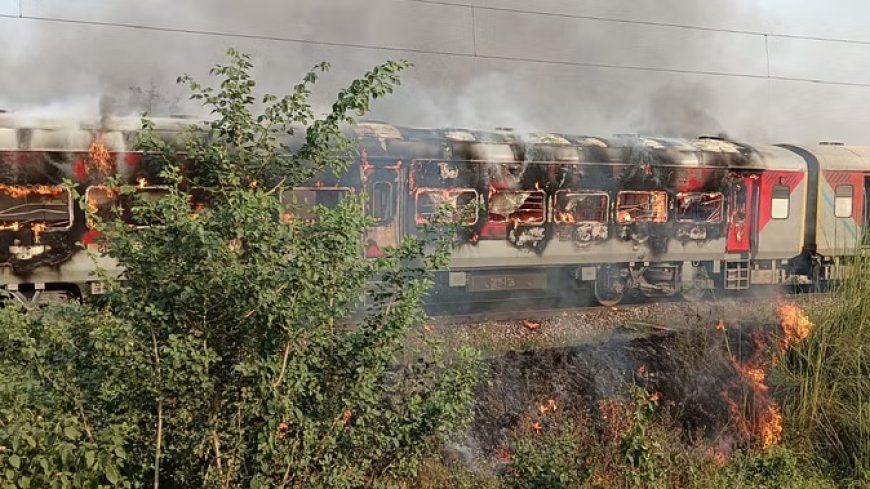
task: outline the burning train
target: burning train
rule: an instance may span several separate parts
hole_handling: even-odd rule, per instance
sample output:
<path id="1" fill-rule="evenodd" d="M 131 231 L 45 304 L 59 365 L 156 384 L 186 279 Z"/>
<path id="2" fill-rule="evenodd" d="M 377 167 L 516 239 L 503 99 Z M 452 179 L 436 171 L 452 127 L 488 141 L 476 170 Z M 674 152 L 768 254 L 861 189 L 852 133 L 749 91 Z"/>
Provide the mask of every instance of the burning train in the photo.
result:
<path id="1" fill-rule="evenodd" d="M 870 189 L 870 149 L 837 144 L 754 146 L 714 137 L 683 140 L 626 135 L 607 138 L 554 134 L 519 135 L 510 131 L 424 130 L 366 121 L 354 127 L 361 147 L 356 164 L 343 176 L 322 175 L 283 196 L 306 205 L 334 205 L 348 192 L 364 192 L 368 197 L 366 212 L 377 222 L 365 238 L 364 253 L 371 258 L 430 220 L 443 203 L 475 209 L 458 234 L 449 268 L 440 272 L 433 300 L 445 303 L 471 301 L 492 296 L 589 286 L 602 305 L 617 305 L 633 289 L 648 297 L 684 296 L 694 300 L 713 290 L 746 291 L 762 285 L 815 284 L 833 280 L 866 241 L 868 193 Z M 31 120 L 0 114 L 0 285 L 24 303 L 100 294 L 103 288 L 93 271 L 115 266 L 98 253 L 86 215 L 61 182 L 73 180 L 91 207 L 99 210 L 124 205 L 123 198 L 103 183 L 108 175 L 137 184 L 139 191 L 158 199 L 164 189 L 150 184 L 156 175 L 134 148 L 139 120 L 119 118 L 92 123 Z M 182 118 L 155 119 L 156 130 L 170 137 L 192 122 Z"/>

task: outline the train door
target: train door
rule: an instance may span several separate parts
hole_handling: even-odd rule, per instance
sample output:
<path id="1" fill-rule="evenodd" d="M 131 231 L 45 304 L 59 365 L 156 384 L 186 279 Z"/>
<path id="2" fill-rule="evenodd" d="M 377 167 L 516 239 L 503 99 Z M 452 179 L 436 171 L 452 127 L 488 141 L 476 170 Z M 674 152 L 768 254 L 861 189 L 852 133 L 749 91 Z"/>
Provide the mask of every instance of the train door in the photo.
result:
<path id="1" fill-rule="evenodd" d="M 398 214 L 400 197 L 402 194 L 400 172 L 401 162 L 396 165 L 374 168 L 369 168 L 365 180 L 365 191 L 367 195 L 367 208 L 369 216 L 374 219 L 376 225 L 367 232 L 366 257 L 376 257 L 381 255 L 383 248 L 395 246 L 399 243 L 402 231 L 402 219 Z"/>
<path id="2" fill-rule="evenodd" d="M 730 206 L 727 235 L 727 245 L 726 252 L 731 253 L 751 253 L 756 243 L 752 236 L 755 231 L 756 211 L 756 180 L 749 177 L 734 180 L 731 186 L 730 195 Z"/>

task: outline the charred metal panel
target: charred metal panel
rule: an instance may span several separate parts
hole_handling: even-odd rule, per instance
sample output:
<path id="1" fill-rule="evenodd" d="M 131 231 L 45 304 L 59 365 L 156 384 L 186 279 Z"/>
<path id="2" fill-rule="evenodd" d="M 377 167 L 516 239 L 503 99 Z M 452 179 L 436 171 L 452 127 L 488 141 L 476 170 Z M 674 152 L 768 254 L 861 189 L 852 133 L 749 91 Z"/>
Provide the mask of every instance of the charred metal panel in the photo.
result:
<path id="1" fill-rule="evenodd" d="M 572 241 L 581 246 L 587 246 L 592 243 L 606 241 L 609 235 L 610 196 L 605 192 L 579 192 L 567 190 L 558 190 L 553 198 L 553 220 L 557 228 L 556 234 L 561 241 Z"/>
<path id="2" fill-rule="evenodd" d="M 753 200 L 756 179 L 752 177 L 747 177 L 742 180 L 735 180 L 730 190 L 730 206 L 728 220 L 728 237 L 727 252 L 732 253 L 747 252 L 751 250 L 751 238 L 756 205 Z"/>

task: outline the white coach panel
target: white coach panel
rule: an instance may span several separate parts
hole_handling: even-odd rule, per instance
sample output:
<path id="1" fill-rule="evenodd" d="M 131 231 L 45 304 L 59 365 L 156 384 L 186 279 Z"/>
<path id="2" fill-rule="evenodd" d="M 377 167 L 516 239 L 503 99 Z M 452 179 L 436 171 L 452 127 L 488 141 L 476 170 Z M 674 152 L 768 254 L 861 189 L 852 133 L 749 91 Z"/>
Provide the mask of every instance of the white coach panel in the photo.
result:
<path id="1" fill-rule="evenodd" d="M 765 40 L 761 35 L 718 32 L 650 25 L 646 25 L 490 10 L 476 11 L 478 53 L 485 56 L 514 57 L 561 62 L 588 63 L 617 66 L 636 66 L 653 69 L 665 69 L 765 76 L 767 72 Z"/>
<path id="2" fill-rule="evenodd" d="M 23 0 L 24 15 L 70 20 L 146 26 L 150 27 L 215 32 L 249 36 L 258 36 L 394 48 L 471 54 L 473 49 L 471 9 L 459 6 L 391 0 L 298 0 L 258 2 L 241 2 L 237 0 L 159 0 L 155 1 L 125 0 L 100 1 L 88 0 Z"/>

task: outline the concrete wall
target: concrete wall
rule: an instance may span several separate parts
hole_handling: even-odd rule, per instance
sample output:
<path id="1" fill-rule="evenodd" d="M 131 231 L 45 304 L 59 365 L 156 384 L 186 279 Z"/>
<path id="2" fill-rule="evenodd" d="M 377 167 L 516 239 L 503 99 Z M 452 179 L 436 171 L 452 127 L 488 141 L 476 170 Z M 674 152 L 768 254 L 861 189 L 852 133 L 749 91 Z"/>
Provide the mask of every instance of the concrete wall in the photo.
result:
<path id="1" fill-rule="evenodd" d="M 514 127 L 527 130 L 554 130 L 606 135 L 616 132 L 642 132 L 686 136 L 725 131 L 732 136 L 762 142 L 835 140 L 870 144 L 870 31 L 866 27 L 870 4 L 857 0 L 798 2 L 791 0 L 527 0 L 172 0 L 0 0 L 0 107 L 48 113 L 82 111 L 96 113 L 99 99 L 114 99 L 116 108 L 129 105 L 130 86 L 155 92 L 156 110 L 194 112 L 173 80 L 184 71 L 202 78 L 230 46 L 253 54 L 258 78 L 265 91 L 283 92 L 309 67 L 323 58 L 332 62 L 335 70 L 324 80 L 318 103 L 328 103 L 330 94 L 372 65 L 390 58 L 409 58 L 417 64 L 396 96 L 375 106 L 374 117 L 414 126 Z"/>

